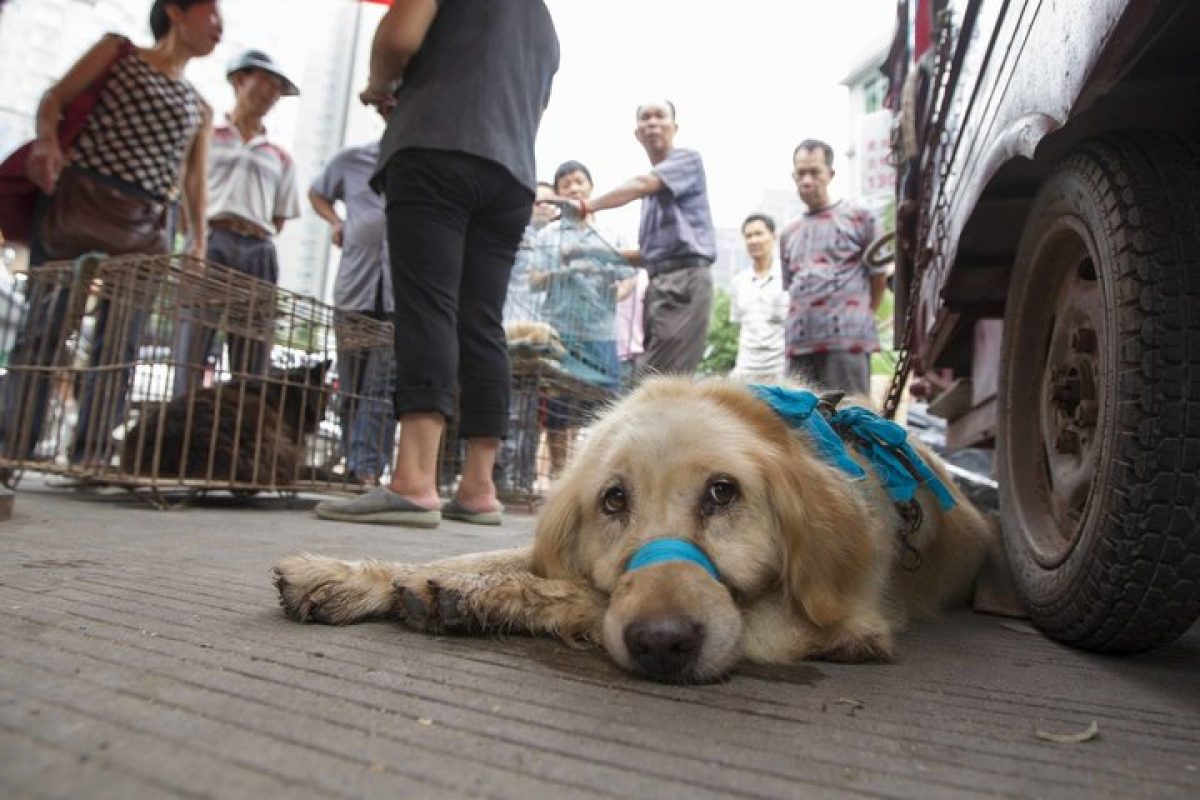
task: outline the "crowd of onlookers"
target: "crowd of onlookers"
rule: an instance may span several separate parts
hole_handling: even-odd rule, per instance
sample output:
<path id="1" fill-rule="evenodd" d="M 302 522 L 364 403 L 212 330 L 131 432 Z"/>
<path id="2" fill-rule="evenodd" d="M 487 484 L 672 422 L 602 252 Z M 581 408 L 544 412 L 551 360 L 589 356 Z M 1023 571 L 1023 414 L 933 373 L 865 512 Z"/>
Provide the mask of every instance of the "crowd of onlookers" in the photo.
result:
<path id="1" fill-rule="evenodd" d="M 488 524 L 500 521 L 495 476 L 529 489 L 536 471 L 505 469 L 505 462 L 529 462 L 544 445 L 553 471 L 561 470 L 574 430 L 597 402 L 576 404 L 564 393 L 541 395 L 512 381 L 505 329 L 541 330 L 561 372 L 605 399 L 630 389 L 651 374 L 694 374 L 705 353 L 714 295 L 711 267 L 717 254 L 702 154 L 676 144 L 676 107 L 664 98 L 649 99 L 635 109 L 635 137 L 647 155 L 648 169 L 599 193 L 589 166 L 577 160 L 560 164 L 549 181 L 537 183 L 532 146 L 559 62 L 558 38 L 542 0 L 509 2 L 419 0 L 391 7 L 376 30 L 364 103 L 376 107 L 388 123 L 381 141 L 341 151 L 310 185 L 307 198 L 343 252 L 333 294 L 337 310 L 394 322 L 395 350 L 338 348 L 337 366 L 344 391 L 360 399 L 343 415 L 347 478 L 374 487 L 387 472 L 391 482 L 350 501 L 330 501 L 317 508 L 320 516 L 429 526 L 446 517 Z M 236 106 L 220 121 L 182 74 L 189 60 L 210 54 L 223 33 L 215 0 L 158 0 L 150 13 L 156 43 L 144 49 L 113 35 L 97 43 L 43 98 L 27 173 L 41 190 L 30 260 L 71 259 L 94 249 L 112 254 L 166 252 L 176 236 L 186 236 L 186 250 L 275 284 L 279 271 L 273 238 L 300 211 L 293 159 L 268 133 L 264 120 L 279 100 L 300 90 L 265 52 L 250 50 L 227 67 Z M 878 349 L 874 316 L 887 276 L 864 265 L 863 254 L 877 233 L 870 212 L 829 195 L 835 156 L 828 144 L 808 138 L 792 154 L 792 175 L 807 212 L 781 225 L 763 212 L 747 215 L 741 230 L 753 267 L 734 276 L 729 317 L 739 328 L 735 376 L 762 383 L 797 376 L 825 387 L 868 393 L 870 353 Z M 175 394 L 192 391 L 215 345 L 213 331 L 185 324 L 176 334 Z M 457 486 L 449 502 L 438 498 L 437 455 L 450 418 L 466 447 Z M 255 374 L 270 366 L 265 344 L 228 337 L 229 362 L 237 371 Z M 118 197 L 128 225 L 145 233 L 139 241 L 114 241 L 112 220 L 87 203 L 98 191 Z M 627 242 L 604 226 L 604 212 L 636 201 L 642 207 L 637 242 Z M 62 142 L 58 120 L 89 91 L 93 105 L 74 141 Z M 70 210 L 71 230 L 55 228 Z"/>

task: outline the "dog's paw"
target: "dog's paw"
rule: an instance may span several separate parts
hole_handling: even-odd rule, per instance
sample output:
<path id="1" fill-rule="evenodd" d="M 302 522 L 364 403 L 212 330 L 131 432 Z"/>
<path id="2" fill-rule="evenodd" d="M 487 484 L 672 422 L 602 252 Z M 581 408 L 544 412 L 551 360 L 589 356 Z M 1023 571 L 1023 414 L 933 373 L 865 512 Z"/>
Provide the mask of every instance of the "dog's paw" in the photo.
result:
<path id="1" fill-rule="evenodd" d="M 281 606 L 288 617 L 299 622 L 331 622 L 325 607 L 329 594 L 330 563 L 325 559 L 307 555 L 286 558 L 273 567 L 273 582 L 278 592 Z"/>
<path id="2" fill-rule="evenodd" d="M 397 611 L 407 626 L 418 631 L 428 633 L 464 633 L 479 631 L 478 621 L 470 609 L 463 592 L 445 584 L 444 580 L 434 579 L 419 580 L 399 579 L 393 583 L 398 596 Z"/>
<path id="3" fill-rule="evenodd" d="M 379 575 L 369 562 L 348 562 L 306 554 L 286 558 L 276 564 L 273 571 L 274 581 L 284 613 L 295 621 L 342 625 L 385 614 L 390 610 L 390 582 L 385 579 L 381 584 Z"/>

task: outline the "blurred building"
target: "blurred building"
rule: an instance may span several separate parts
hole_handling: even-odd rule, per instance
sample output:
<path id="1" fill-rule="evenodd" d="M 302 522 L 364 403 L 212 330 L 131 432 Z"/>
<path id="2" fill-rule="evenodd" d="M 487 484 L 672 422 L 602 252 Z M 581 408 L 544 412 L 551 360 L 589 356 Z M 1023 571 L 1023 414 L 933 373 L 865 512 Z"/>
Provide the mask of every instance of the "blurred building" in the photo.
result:
<path id="1" fill-rule="evenodd" d="M 888 80 L 880 71 L 891 42 L 886 42 L 871 50 L 841 82 L 848 88 L 852 145 L 845 155 L 845 161 L 838 169 L 841 190 L 844 195 L 875 211 L 884 227 L 890 228 L 893 224 L 896 171 L 892 161 L 890 141 L 892 114 L 882 105 L 888 89 Z"/>

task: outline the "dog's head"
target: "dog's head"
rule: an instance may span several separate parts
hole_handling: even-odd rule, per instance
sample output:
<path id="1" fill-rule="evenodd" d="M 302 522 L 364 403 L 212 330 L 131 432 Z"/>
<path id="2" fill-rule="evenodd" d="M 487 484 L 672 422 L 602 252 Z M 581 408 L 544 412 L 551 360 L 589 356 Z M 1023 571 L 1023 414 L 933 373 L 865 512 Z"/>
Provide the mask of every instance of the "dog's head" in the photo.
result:
<path id="1" fill-rule="evenodd" d="M 326 379 L 332 364 L 331 360 L 322 360 L 284 370 L 273 369 L 266 383 L 266 401 L 279 411 L 284 419 L 298 434 L 312 434 L 325 413 L 330 388 L 326 386 Z"/>
<path id="2" fill-rule="evenodd" d="M 621 667 L 661 680 L 687 682 L 714 680 L 739 661 L 746 645 L 744 614 L 781 613 L 819 629 L 840 623 L 850 612 L 871 572 L 873 549 L 864 522 L 865 507 L 852 486 L 813 453 L 809 444 L 743 385 L 664 378 L 650 381 L 612 409 L 591 431 L 539 518 L 534 547 L 535 571 L 550 578 L 583 578 L 611 596 L 602 632 L 605 648 Z M 676 539 L 704 554 L 694 559 L 672 559 L 629 570 L 630 559 L 648 542 L 664 538 Z M 709 559 L 719 578 L 714 578 L 700 562 Z"/>

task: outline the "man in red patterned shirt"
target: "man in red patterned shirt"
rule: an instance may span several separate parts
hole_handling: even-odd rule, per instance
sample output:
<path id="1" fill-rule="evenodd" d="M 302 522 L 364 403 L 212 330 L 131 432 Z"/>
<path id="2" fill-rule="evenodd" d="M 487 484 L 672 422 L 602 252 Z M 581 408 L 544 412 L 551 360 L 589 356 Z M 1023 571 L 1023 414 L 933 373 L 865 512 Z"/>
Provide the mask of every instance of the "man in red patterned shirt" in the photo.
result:
<path id="1" fill-rule="evenodd" d="M 809 211 L 786 227 L 781 238 L 782 282 L 790 297 L 786 334 L 789 373 L 830 389 L 836 389 L 867 395 L 870 388 L 870 353 L 879 349 L 874 314 L 882 299 L 886 286 L 886 270 L 869 270 L 863 261 L 863 254 L 875 237 L 875 219 L 870 211 L 843 200 L 831 203 L 828 186 L 834 174 L 832 148 L 823 142 L 809 138 L 798 146 L 793 154 L 794 177 L 799 194 Z"/>

